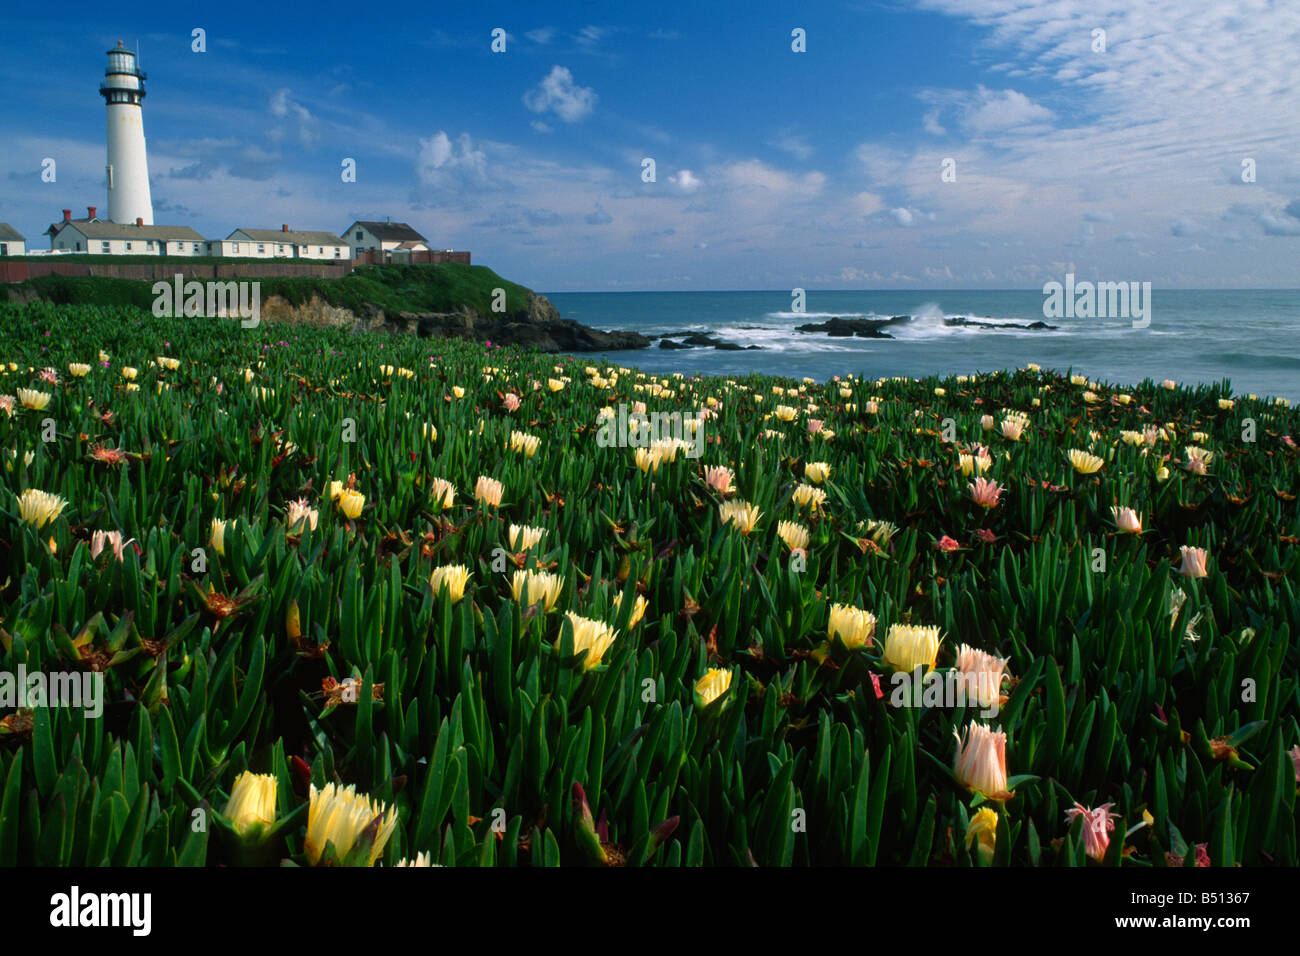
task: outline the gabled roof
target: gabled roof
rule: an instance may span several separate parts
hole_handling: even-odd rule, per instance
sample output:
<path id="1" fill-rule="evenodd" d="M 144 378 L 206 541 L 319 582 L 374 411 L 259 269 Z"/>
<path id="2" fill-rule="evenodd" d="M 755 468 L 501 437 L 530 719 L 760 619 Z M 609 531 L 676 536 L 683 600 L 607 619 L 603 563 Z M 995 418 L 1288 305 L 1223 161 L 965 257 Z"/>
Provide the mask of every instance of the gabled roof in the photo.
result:
<path id="1" fill-rule="evenodd" d="M 344 245 L 346 241 L 337 235 L 326 231 L 317 231 L 258 229 L 239 228 L 233 231 L 226 239 L 233 239 L 236 233 L 242 233 L 254 241 L 272 243 L 285 243 L 303 245 Z"/>
<path id="2" fill-rule="evenodd" d="M 427 239 L 406 223 L 362 221 L 357 221 L 344 232 L 349 232 L 357 225 L 365 228 L 381 241 L 405 241 L 409 240 L 427 242 Z"/>
<path id="3" fill-rule="evenodd" d="M 68 226 L 74 227 L 88 239 L 107 240 L 119 240 L 203 241 L 204 237 L 190 227 L 149 225 L 139 226 L 115 223 L 103 220 L 74 219 L 53 223 L 46 234 L 56 235 Z"/>
<path id="4" fill-rule="evenodd" d="M 425 246 L 427 249 L 427 243 L 422 240 L 419 241 L 409 240 L 398 244 L 396 248 L 401 249 L 409 250 L 413 249 L 417 246 Z"/>
<path id="5" fill-rule="evenodd" d="M 25 241 L 25 237 L 7 223 L 0 221 L 0 240 L 16 240 Z"/>

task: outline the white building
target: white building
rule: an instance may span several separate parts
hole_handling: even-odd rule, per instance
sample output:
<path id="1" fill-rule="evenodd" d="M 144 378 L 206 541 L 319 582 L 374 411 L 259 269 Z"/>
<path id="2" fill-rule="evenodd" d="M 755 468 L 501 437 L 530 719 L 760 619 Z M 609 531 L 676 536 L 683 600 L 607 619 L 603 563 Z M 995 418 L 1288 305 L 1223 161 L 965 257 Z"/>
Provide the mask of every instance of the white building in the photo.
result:
<path id="1" fill-rule="evenodd" d="M 207 243 L 208 254 L 215 256 L 259 258 L 285 258 L 327 260 L 351 258 L 349 245 L 338 236 L 326 231 L 291 230 L 285 223 L 280 230 L 243 228 L 236 229 L 224 240 L 213 240 Z"/>
<path id="2" fill-rule="evenodd" d="M 0 256 L 21 256 L 26 255 L 25 237 L 7 223 L 0 221 Z"/>
<path id="3" fill-rule="evenodd" d="M 429 249 L 428 240 L 406 223 L 393 223 L 390 217 L 386 222 L 356 221 L 340 235 L 350 246 L 354 257 L 359 253 L 372 250 L 392 251 L 400 248 L 410 251 L 425 251 Z"/>
<path id="4" fill-rule="evenodd" d="M 86 219 L 71 219 L 71 210 L 65 209 L 63 221 L 52 224 L 46 232 L 50 239 L 52 251 L 59 252 L 123 255 L 149 255 L 206 256 L 206 240 L 191 227 L 146 225 L 140 217 L 135 225 L 120 224 L 97 218 L 97 207 L 90 206 Z"/>
<path id="5" fill-rule="evenodd" d="M 153 220 L 142 112 L 146 75 L 138 69 L 135 52 L 125 49 L 120 40 L 117 47 L 107 52 L 109 62 L 100 92 L 105 99 L 107 111 L 107 167 L 108 220 L 115 223 L 126 224 L 141 222 L 146 226 L 153 226 Z"/>

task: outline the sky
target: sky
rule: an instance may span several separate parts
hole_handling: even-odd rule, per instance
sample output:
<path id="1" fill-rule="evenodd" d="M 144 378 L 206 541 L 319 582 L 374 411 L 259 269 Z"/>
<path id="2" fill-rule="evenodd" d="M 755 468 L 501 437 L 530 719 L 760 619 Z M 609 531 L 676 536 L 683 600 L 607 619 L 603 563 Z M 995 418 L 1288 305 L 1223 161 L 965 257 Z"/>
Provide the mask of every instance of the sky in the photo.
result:
<path id="1" fill-rule="evenodd" d="M 342 230 L 356 219 L 408 221 L 438 248 L 466 249 L 507 278 L 544 291 L 1038 288 L 1073 271 L 1079 279 L 1150 282 L 1163 288 L 1300 287 L 1300 0 L 921 0 L 917 2 L 503 3 L 376 6 L 353 3 L 219 4 L 184 11 L 176 3 L 8 5 L 0 13 L 0 80 L 10 92 L 0 110 L 0 215 L 39 249 L 62 208 L 105 210 L 105 106 L 98 92 L 110 45 L 138 47 L 148 77 L 144 113 L 155 221 L 222 238 L 240 227 Z M 41 181 L 45 158 L 56 160 L 56 181 Z M 343 182 L 343 160 L 355 160 L 356 182 Z"/>

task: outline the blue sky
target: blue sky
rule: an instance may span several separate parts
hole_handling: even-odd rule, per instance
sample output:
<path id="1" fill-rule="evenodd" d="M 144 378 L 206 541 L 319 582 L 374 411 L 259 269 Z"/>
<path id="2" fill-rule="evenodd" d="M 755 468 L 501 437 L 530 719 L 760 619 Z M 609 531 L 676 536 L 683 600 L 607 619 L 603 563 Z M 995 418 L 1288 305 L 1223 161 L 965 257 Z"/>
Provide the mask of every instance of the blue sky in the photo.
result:
<path id="1" fill-rule="evenodd" d="M 542 290 L 850 288 L 1037 288 L 1071 270 L 1083 278 L 1150 281 L 1161 287 L 1300 287 L 1300 2 L 1110 0 L 941 0 L 794 4 L 759 2 L 721 4 L 536 3 L 380 8 L 372 19 L 356 4 L 223 4 L 177 14 L 174 4 L 9 6 L 0 16 L 7 43 L 0 78 L 10 91 L 0 123 L 0 215 L 44 249 L 42 231 L 66 208 L 104 207 L 104 104 L 97 92 L 109 48 L 119 38 L 139 50 L 149 81 L 144 113 L 156 221 L 222 237 L 238 226 L 340 230 L 358 218 L 408 220 L 440 248 L 466 249 L 504 275 Z M 357 160 L 357 183 L 340 181 L 344 157 Z M 56 183 L 40 181 L 43 158 L 58 162 Z M 194 27 L 206 30 L 206 53 L 191 51 Z M 496 27 L 507 31 L 505 53 L 490 51 Z M 806 32 L 806 53 L 791 50 L 793 29 Z M 642 181 L 643 159 L 655 160 L 656 182 Z M 1241 181 L 1245 159 L 1254 161 L 1255 182 Z M 940 175 L 951 158 L 955 182 Z"/>

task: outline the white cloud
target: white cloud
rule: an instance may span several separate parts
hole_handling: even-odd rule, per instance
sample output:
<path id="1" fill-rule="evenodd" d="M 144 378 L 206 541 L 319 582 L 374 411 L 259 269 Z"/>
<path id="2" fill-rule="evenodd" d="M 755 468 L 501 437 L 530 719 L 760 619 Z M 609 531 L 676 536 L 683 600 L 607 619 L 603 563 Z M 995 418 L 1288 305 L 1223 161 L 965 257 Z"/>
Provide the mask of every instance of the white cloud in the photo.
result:
<path id="1" fill-rule="evenodd" d="M 552 112 L 566 123 L 575 123 L 591 113 L 597 101 L 597 95 L 593 89 L 579 86 L 574 82 L 571 72 L 563 66 L 556 65 L 537 87 L 524 95 L 523 102 L 528 109 L 537 113 Z"/>
<path id="2" fill-rule="evenodd" d="M 556 30 L 552 27 L 548 26 L 525 32 L 524 36 L 533 42 L 542 45 L 548 45 L 554 37 Z"/>
<path id="3" fill-rule="evenodd" d="M 474 147 L 468 134 L 462 134 L 453 142 L 445 131 L 441 130 L 427 139 L 420 139 L 416 165 L 416 170 L 420 183 L 425 186 L 446 187 L 456 182 L 481 182 L 487 179 L 487 160 L 484 152 Z"/>
<path id="4" fill-rule="evenodd" d="M 914 222 L 916 217 L 911 210 L 903 207 L 890 209 L 890 215 L 898 225 L 905 227 L 910 227 Z"/>
<path id="5" fill-rule="evenodd" d="M 1054 119 L 1055 115 L 1052 111 L 1035 103 L 1022 93 L 1010 89 L 999 92 L 980 86 L 973 100 L 968 104 L 963 122 L 970 131 L 976 134 L 994 133 L 1031 127 L 1040 127 Z"/>
<path id="6" fill-rule="evenodd" d="M 944 135 L 947 131 L 939 122 L 939 109 L 933 109 L 925 114 L 923 118 L 923 127 L 925 131 L 933 135 Z"/>
<path id="7" fill-rule="evenodd" d="M 688 169 L 683 169 L 676 173 L 669 176 L 668 181 L 682 191 L 688 193 L 693 192 L 701 186 L 701 181 Z"/>

